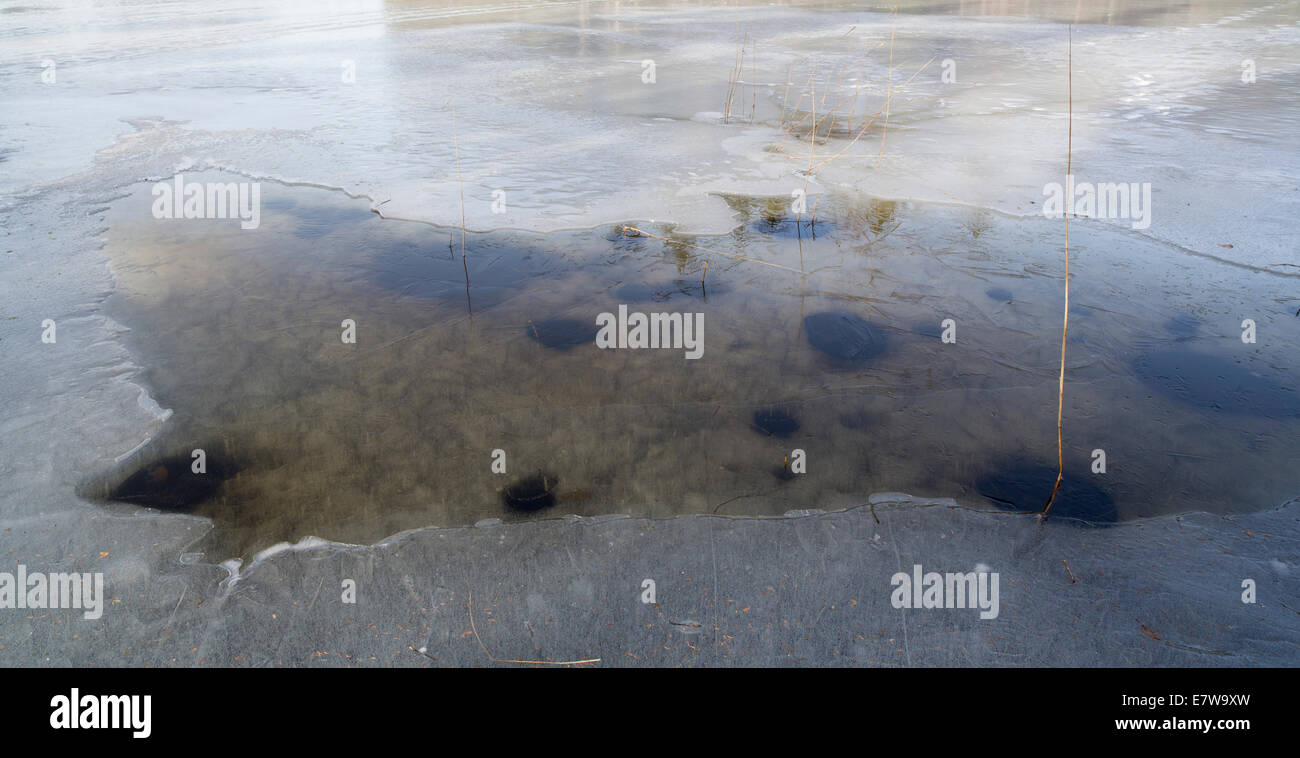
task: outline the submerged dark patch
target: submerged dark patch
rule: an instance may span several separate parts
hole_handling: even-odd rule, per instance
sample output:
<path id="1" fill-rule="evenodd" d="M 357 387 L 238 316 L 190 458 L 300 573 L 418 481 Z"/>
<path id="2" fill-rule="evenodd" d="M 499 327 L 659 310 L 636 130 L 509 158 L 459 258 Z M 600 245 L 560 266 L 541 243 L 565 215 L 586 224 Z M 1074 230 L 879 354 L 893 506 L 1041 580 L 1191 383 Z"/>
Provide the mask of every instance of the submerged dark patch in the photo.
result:
<path id="1" fill-rule="evenodd" d="M 1269 417 L 1294 417 L 1300 415 L 1300 402 L 1295 391 L 1247 369 L 1245 365 L 1211 355 L 1182 348 L 1167 348 L 1144 353 L 1135 360 L 1134 369 L 1139 379 L 1151 389 L 1182 402 L 1218 411 Z"/>
<path id="2" fill-rule="evenodd" d="M 545 473 L 539 473 L 517 481 L 505 489 L 502 494 L 503 502 L 509 507 L 517 510 L 528 511 L 536 511 L 554 505 L 556 501 L 555 489 L 558 483 L 558 479 Z"/>
<path id="3" fill-rule="evenodd" d="M 594 322 L 586 322 L 573 319 L 559 318 L 530 322 L 524 327 L 528 336 L 549 349 L 567 350 L 589 342 L 594 342 L 598 332 Z"/>
<path id="4" fill-rule="evenodd" d="M 880 328 L 853 314 L 842 312 L 826 312 L 807 316 L 804 320 L 804 330 L 809 342 L 813 347 L 837 360 L 852 362 L 866 361 L 881 355 L 886 349 L 886 340 Z"/>
<path id="5" fill-rule="evenodd" d="M 975 483 L 978 493 L 1005 510 L 1028 513 L 1041 513 L 1056 481 L 1057 468 L 1030 462 L 1016 461 L 980 477 Z M 1118 520 L 1116 505 L 1110 495 L 1089 479 L 1099 475 L 1071 473 L 1068 468 L 1049 513 L 1050 519 L 1080 521 L 1098 525 L 1110 525 Z"/>
<path id="6" fill-rule="evenodd" d="M 754 414 L 751 426 L 754 430 L 767 435 L 782 438 L 790 438 L 800 427 L 800 422 L 791 414 L 780 408 L 770 408 L 758 411 Z"/>
<path id="7" fill-rule="evenodd" d="M 206 461 L 206 473 L 194 473 L 192 469 L 193 462 L 190 458 L 177 456 L 160 460 L 147 464 L 130 476 L 109 494 L 107 499 L 170 510 L 188 510 L 211 498 L 226 480 L 237 472 L 234 467 L 210 460 Z"/>
<path id="8" fill-rule="evenodd" d="M 1004 288 L 991 288 L 985 291 L 986 296 L 994 300 L 1005 302 L 1011 302 L 1014 300 L 1014 296 L 1012 292 Z"/>

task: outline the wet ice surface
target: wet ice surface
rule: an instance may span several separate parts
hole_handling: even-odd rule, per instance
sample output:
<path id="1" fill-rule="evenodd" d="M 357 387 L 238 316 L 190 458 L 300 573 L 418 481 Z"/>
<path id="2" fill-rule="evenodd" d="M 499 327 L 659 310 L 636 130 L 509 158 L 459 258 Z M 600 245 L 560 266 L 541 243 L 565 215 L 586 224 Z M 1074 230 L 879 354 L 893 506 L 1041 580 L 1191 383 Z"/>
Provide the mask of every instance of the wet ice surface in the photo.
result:
<path id="1" fill-rule="evenodd" d="M 1156 208 L 1150 234 L 1203 253 L 1296 273 L 1291 233 L 1300 204 L 1297 157 L 1289 134 L 1300 113 L 1293 5 L 1233 3 L 1008 3 L 1001 12 L 979 4 L 963 16 L 949 3 L 904 3 L 896 21 L 883 5 L 868 11 L 827 2 L 795 7 L 721 7 L 691 3 L 374 3 L 249 3 L 240 13 L 206 17 L 192 4 L 94 6 L 71 13 L 34 5 L 4 15 L 0 81 L 9 108 L 0 113 L 5 195 L 83 170 L 96 151 L 127 130 L 121 120 L 158 116 L 176 126 L 150 136 L 150 148 L 174 151 L 180 160 L 344 188 L 386 201 L 385 214 L 458 226 L 460 210 L 452 119 L 454 108 L 469 228 L 547 230 L 634 219 L 670 220 L 696 232 L 726 232 L 733 219 L 718 191 L 783 196 L 802 184 L 807 144 L 778 138 L 782 104 L 806 113 L 812 89 L 855 116 L 836 120 L 845 136 L 901 86 L 885 120 L 854 145 L 820 145 L 818 154 L 845 148 L 842 157 L 817 169 L 809 193 L 845 186 L 880 196 L 951 202 L 1037 216 L 1042 186 L 1064 174 L 1065 27 L 1075 16 L 1074 165 L 1083 179 L 1152 182 Z M 758 47 L 745 81 L 743 118 L 717 123 L 744 24 Z M 41 84 L 39 61 L 57 63 L 57 84 Z M 1240 62 L 1250 58 L 1259 80 L 1243 85 Z M 644 60 L 655 61 L 655 83 L 642 83 Z M 497 190 L 509 199 L 504 215 L 491 212 Z M 943 61 L 954 61 L 956 82 L 942 83 Z M 343 62 L 355 64 L 355 82 L 343 82 Z"/>
<path id="2" fill-rule="evenodd" d="M 72 238 L 67 227 L 95 226 L 117 187 L 133 190 L 102 221 L 117 292 L 108 309 L 132 332 L 63 338 L 129 344 L 147 394 L 116 409 L 121 417 L 156 402 L 174 411 L 157 440 L 114 467 L 146 432 L 103 443 L 62 476 L 137 502 L 211 516 L 220 525 L 213 553 L 234 554 L 307 533 L 362 542 L 420 525 L 473 523 L 484 517 L 535 518 L 509 510 L 506 490 L 555 496 L 546 513 L 762 514 L 853 505 L 877 490 L 948 496 L 993 507 L 1037 510 L 1053 479 L 1062 225 L 1041 219 L 1042 185 L 1064 174 L 1064 21 L 1074 20 L 1074 168 L 1083 180 L 1153 182 L 1153 226 L 1139 234 L 1122 222 L 1076 222 L 1071 229 L 1074 283 L 1066 409 L 1066 466 L 1081 505 L 1054 510 L 1104 522 L 1166 512 L 1255 510 L 1294 496 L 1295 408 L 1297 156 L 1291 136 L 1300 109 L 1294 5 L 1113 3 L 1061 3 L 952 17 L 950 3 L 906 3 L 895 21 L 884 7 L 716 7 L 699 4 L 253 4 L 203 21 L 195 4 L 8 8 L 0 19 L 0 162 L 6 235 L 6 301 L 27 303 L 34 237 Z M 153 221 L 141 181 L 222 166 L 265 181 L 263 228 Z M 598 351 L 587 341 L 595 313 L 617 307 L 706 313 L 705 359 L 685 362 L 678 351 Z M 783 112 L 808 113 L 808 87 L 854 111 L 815 143 L 782 132 Z M 757 42 L 739 118 L 717 119 L 743 25 Z M 23 425 L 56 399 L 84 392 L 88 378 L 22 385 Z M 217 489 L 173 484 L 195 446 L 207 450 Z M 84 193 L 75 213 L 57 219 L 32 209 L 49 185 Z M 893 102 L 889 118 L 849 145 L 854 126 L 934 57 Z M 459 258 L 457 152 L 471 231 L 465 262 Z M 806 187 L 818 223 L 789 216 L 790 190 Z M 66 449 L 85 448 L 72 422 L 41 429 Z M 785 477 L 791 448 L 809 451 L 809 474 Z M 136 376 L 115 356 L 83 376 Z M 737 253 L 808 271 L 808 277 L 732 259 Z M 358 345 L 337 341 L 342 318 L 358 321 Z M 489 452 L 508 450 L 509 474 L 491 475 Z M 1242 319 L 1258 322 L 1259 343 L 1240 342 Z M 1089 473 L 1094 448 L 1107 452 L 1105 478 Z M 941 319 L 956 320 L 958 343 L 941 343 Z M 626 221 L 673 241 L 622 235 Z M 42 84 L 40 60 L 57 62 L 57 83 Z M 1258 82 L 1241 83 L 1242 59 L 1256 61 Z M 956 61 L 957 82 L 941 83 L 943 59 Z M 657 61 L 656 83 L 642 83 L 643 60 Z M 342 60 L 356 63 L 356 82 L 340 81 Z M 361 199 L 273 179 L 346 189 Z M 506 192 L 507 212 L 492 213 L 495 191 Z M 64 280 L 101 262 L 80 258 Z M 15 208 L 32 227 L 9 226 Z"/>
<path id="3" fill-rule="evenodd" d="M 309 534 L 345 542 L 368 542 L 414 527 L 577 513 L 777 515 L 807 507 L 850 507 L 873 492 L 899 491 L 1021 511 L 1040 510 L 1055 479 L 1055 414 L 1061 271 L 1041 254 L 1060 222 L 846 196 L 822 201 L 825 232 L 816 239 L 760 232 L 773 204 L 731 197 L 739 222 L 729 236 L 685 236 L 660 227 L 638 236 L 619 225 L 552 234 L 469 233 L 462 262 L 458 230 L 382 218 L 341 193 L 265 183 L 261 229 L 242 232 L 235 221 L 178 222 L 151 218 L 148 184 L 112 205 L 105 251 L 119 287 L 107 311 L 125 325 L 157 402 L 175 412 L 161 441 L 92 480 L 86 493 L 209 516 L 216 522 L 215 550 L 241 554 Z M 1199 258 L 1125 230 L 1079 221 L 1072 225 L 1073 287 L 1065 414 L 1066 480 L 1053 514 L 1101 525 L 1169 512 L 1254 510 L 1284 501 L 1300 488 L 1290 464 L 1300 452 L 1300 398 L 1295 387 L 1300 321 L 1285 309 L 1293 280 Z M 595 317 L 622 304 L 647 311 L 705 313 L 704 358 L 687 361 L 684 349 L 598 349 Z M 204 448 L 214 486 L 194 488 L 185 467 L 192 449 Z M 807 453 L 808 473 L 791 475 L 787 460 L 797 448 Z M 1241 341 L 1241 314 L 1256 320 L 1257 343 Z M 185 181 L 239 181 L 241 176 L 190 173 Z M 345 318 L 356 322 L 356 345 L 341 341 Z M 492 473 L 493 450 L 505 451 L 507 472 Z M 954 320 L 956 343 L 941 341 L 944 319 Z M 1105 474 L 1092 472 L 1097 449 L 1105 450 Z"/>

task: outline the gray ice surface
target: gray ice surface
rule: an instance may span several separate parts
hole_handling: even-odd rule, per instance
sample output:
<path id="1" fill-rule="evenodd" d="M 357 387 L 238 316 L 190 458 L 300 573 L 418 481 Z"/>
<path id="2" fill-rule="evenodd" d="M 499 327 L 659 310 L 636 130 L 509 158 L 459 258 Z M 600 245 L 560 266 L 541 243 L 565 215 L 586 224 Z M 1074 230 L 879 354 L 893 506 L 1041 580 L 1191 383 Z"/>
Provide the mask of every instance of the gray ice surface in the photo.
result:
<path id="1" fill-rule="evenodd" d="M 875 496 L 876 507 L 787 518 L 583 519 L 410 532 L 371 547 L 305 543 L 237 568 L 188 552 L 210 525 L 202 519 L 84 503 L 74 493 L 83 478 L 151 439 L 166 422 L 102 306 L 114 287 L 99 249 L 103 208 L 123 186 L 198 165 L 308 182 L 391 200 L 387 213 L 446 223 L 452 219 L 454 180 L 446 136 L 452 99 L 461 125 L 472 226 L 486 229 L 492 188 L 526 188 L 508 225 L 546 230 L 640 217 L 672 218 L 699 232 L 726 229 L 729 215 L 711 192 L 789 193 L 795 169 L 763 152 L 772 126 L 716 123 L 721 97 L 686 95 L 702 75 L 725 79 L 742 23 L 754 22 L 766 107 L 787 72 L 855 26 L 876 43 L 888 38 L 888 13 L 581 3 L 462 10 L 376 3 L 352 14 L 298 3 L 213 25 L 190 25 L 194 3 L 65 9 L 31 2 L 0 15 L 1 168 L 0 233 L 0 570 L 103 571 L 109 599 L 102 620 L 88 621 L 76 610 L 0 610 L 0 665 L 495 665 L 494 660 L 600 660 L 599 665 L 1295 665 L 1300 659 L 1296 505 L 1230 517 L 1188 514 L 1095 529 L 896 496 Z M 1281 4 L 1124 18 L 1076 27 L 1076 165 L 1120 180 L 1156 178 L 1158 203 L 1152 235 L 1201 254 L 1283 275 L 1294 274 L 1295 175 L 1295 7 Z M 943 100 L 934 82 L 921 87 L 889 136 L 893 159 L 873 168 L 877 143 L 824 173 L 813 192 L 838 186 L 1033 215 L 1042 182 L 1060 178 L 1062 25 L 1025 14 L 948 20 L 901 14 L 899 77 L 938 52 L 957 56 L 968 97 Z M 890 605 L 890 575 L 918 564 L 935 571 L 997 570 L 1001 578 L 1001 614 L 985 621 L 968 610 L 897 610 Z M 659 89 L 641 101 L 640 60 L 659 59 Z M 340 58 L 356 59 L 362 87 L 338 86 Z M 1259 88 L 1241 91 L 1239 63 L 1258 60 Z M 59 323 L 57 345 L 39 345 L 40 323 L 50 317 Z M 40 84 L 44 58 L 58 61 L 59 84 Z M 625 151 L 638 142 L 690 146 L 681 151 Z M 657 582 L 657 606 L 640 602 L 644 579 Z M 343 580 L 356 581 L 357 603 L 341 603 Z M 1241 600 L 1246 578 L 1259 587 L 1256 605 Z M 525 56 L 532 62 L 522 77 L 505 63 Z M 886 72 L 877 54 L 868 71 L 877 82 Z"/>
<path id="2" fill-rule="evenodd" d="M 0 661 L 6 665 L 75 666 L 479 666 L 588 661 L 601 666 L 1294 666 L 1300 625 L 1295 506 L 1234 518 L 1191 513 L 1097 530 L 891 495 L 855 510 L 766 520 L 716 517 L 568 519 L 411 532 L 370 548 L 306 543 L 266 555 L 233 575 L 223 566 L 187 564 L 177 558 L 205 527 L 195 520 L 147 515 L 111 515 L 75 506 L 53 518 L 4 520 L 5 542 L 23 546 L 4 555 L 35 570 L 100 569 L 107 571 L 108 610 L 100 621 L 84 620 L 78 610 L 7 612 L 0 627 Z M 972 609 L 894 609 L 889 577 L 916 564 L 928 571 L 996 571 L 1000 578 L 1000 614 L 985 621 Z M 1244 579 L 1255 580 L 1258 603 L 1242 603 Z M 642 601 L 646 579 L 655 581 L 655 605 Z M 355 583 L 355 603 L 344 603 L 347 579 Z"/>

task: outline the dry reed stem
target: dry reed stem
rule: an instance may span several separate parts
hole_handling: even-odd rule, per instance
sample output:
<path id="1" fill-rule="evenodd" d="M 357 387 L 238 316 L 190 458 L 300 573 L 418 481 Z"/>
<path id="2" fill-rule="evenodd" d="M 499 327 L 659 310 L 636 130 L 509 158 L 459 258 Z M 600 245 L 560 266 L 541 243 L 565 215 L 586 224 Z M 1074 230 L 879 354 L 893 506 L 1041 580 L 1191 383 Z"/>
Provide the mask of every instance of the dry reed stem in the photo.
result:
<path id="1" fill-rule="evenodd" d="M 756 51 L 757 41 L 756 38 L 752 41 L 751 70 L 751 105 L 750 124 L 754 122 L 756 112 L 757 88 L 756 65 Z"/>
<path id="2" fill-rule="evenodd" d="M 874 122 L 882 113 L 886 113 L 896 95 L 892 90 L 893 46 L 893 32 L 891 29 L 890 52 L 890 76 L 891 82 L 885 103 L 867 118 L 862 127 L 853 138 L 840 151 L 809 168 L 809 174 L 813 173 L 831 161 L 840 157 L 852 147 L 869 129 Z M 918 76 L 927 69 L 937 56 L 933 56 L 915 72 L 901 85 L 900 90 L 907 87 Z M 815 92 L 813 98 L 814 118 L 813 131 L 815 135 L 817 124 L 815 117 Z M 806 116 L 791 126 L 797 126 L 807 119 Z M 810 148 L 810 159 L 815 152 L 815 148 Z M 803 158 L 803 155 L 793 155 L 789 158 Z M 815 84 L 810 73 L 810 84 Z M 878 48 L 884 44 L 882 40 L 876 47 Z M 883 135 L 881 151 L 883 156 Z M 804 185 L 806 192 L 807 177 Z M 856 110 L 856 97 L 854 108 Z M 866 50 L 862 55 L 866 56 Z M 802 103 L 802 93 L 800 100 Z"/>
<path id="3" fill-rule="evenodd" d="M 788 93 L 791 83 L 792 63 L 788 66 L 786 90 L 782 102 L 782 110 L 781 133 L 777 146 L 779 151 L 783 149 L 784 141 L 793 131 L 797 123 L 792 120 L 798 113 L 798 109 L 805 97 L 802 88 L 799 93 L 799 98 L 793 108 L 790 109 L 787 116 L 788 100 Z"/>
<path id="4" fill-rule="evenodd" d="M 458 182 L 460 190 L 460 202 L 462 214 L 461 237 L 461 249 L 463 260 L 465 255 L 466 220 L 463 190 L 463 180 L 459 155 L 457 128 L 456 122 L 455 105 L 453 100 L 451 105 L 452 109 L 453 135 Z"/>
<path id="5" fill-rule="evenodd" d="M 733 67 L 729 73 L 727 93 L 724 102 L 723 120 L 725 124 L 729 121 L 731 109 L 731 104 L 734 92 L 736 69 L 740 62 L 740 50 L 737 49 Z"/>
<path id="6" fill-rule="evenodd" d="M 437 661 L 437 659 L 426 652 L 418 649 L 413 646 L 408 646 L 409 650 L 430 659 L 432 661 Z"/>
<path id="7" fill-rule="evenodd" d="M 788 129 L 793 134 L 799 126 L 809 119 L 809 115 L 805 114 L 796 121 L 791 122 Z M 799 106 L 802 104 L 806 91 L 801 89 L 799 99 L 796 104 L 794 112 L 797 115 Z M 815 68 L 810 71 L 808 84 L 805 85 L 805 89 L 811 86 L 815 72 Z"/>
<path id="8" fill-rule="evenodd" d="M 784 136 L 785 125 L 787 117 L 786 112 L 788 100 L 788 93 L 791 82 L 790 79 L 793 61 L 787 66 L 786 84 L 782 100 L 782 105 L 781 128 Z"/>
<path id="9" fill-rule="evenodd" d="M 1066 345 L 1068 333 L 1069 293 L 1069 214 L 1068 210 L 1065 214 L 1065 290 L 1060 368 L 1058 386 L 1057 440 L 1058 456 L 1058 475 L 1051 493 L 1040 515 L 1040 520 L 1045 518 L 1056 497 L 1063 479 L 1063 445 L 1062 428 L 1064 383 L 1066 363 Z M 1067 137 L 1067 183 L 1072 171 L 1072 25 L 1068 29 L 1067 64 L 1067 100 L 1068 104 Z"/>
<path id="10" fill-rule="evenodd" d="M 803 187 L 803 197 L 806 203 L 807 186 L 811 175 L 813 156 L 815 154 L 816 140 L 816 131 L 818 123 L 816 116 L 817 103 L 816 99 L 815 80 L 815 76 L 810 75 L 811 87 L 812 87 L 810 101 L 812 109 L 812 123 L 810 128 L 809 167 L 808 173 L 805 176 L 805 181 Z M 796 213 L 796 232 L 799 228 L 800 214 Z M 801 271 L 802 269 L 802 251 L 800 247 L 801 261 Z"/>
<path id="11" fill-rule="evenodd" d="M 812 167 L 811 171 L 814 172 L 829 162 L 838 158 L 846 152 L 864 135 L 880 114 L 884 112 L 885 105 L 871 115 L 851 141 L 842 149 L 839 152 L 824 159 Z M 932 57 L 905 82 L 902 86 L 906 86 L 928 67 L 936 57 Z M 789 156 L 792 158 L 801 158 L 804 156 Z M 895 95 L 889 95 L 891 99 Z"/>
<path id="12" fill-rule="evenodd" d="M 810 141 L 811 147 L 815 152 L 816 136 L 816 130 L 818 123 L 817 115 L 818 103 L 816 95 L 816 79 L 815 81 L 816 67 L 810 74 L 810 104 L 811 112 Z"/>
<path id="13" fill-rule="evenodd" d="M 725 100 L 723 118 L 724 123 L 729 123 L 736 92 L 738 88 L 743 87 L 743 67 L 745 55 L 745 50 L 749 43 L 749 28 L 747 26 L 737 52 L 736 61 L 729 77 L 727 96 Z M 741 106 L 743 110 L 743 89 L 740 89 Z"/>
<path id="14" fill-rule="evenodd" d="M 830 113 L 830 119 L 827 125 L 827 139 L 829 140 L 833 132 L 843 94 L 843 87 L 842 87 L 846 64 L 841 62 L 839 73 L 837 77 L 836 86 L 835 100 Z"/>
<path id="15" fill-rule="evenodd" d="M 854 88 L 853 99 L 852 106 L 848 115 L 848 120 L 850 131 L 856 114 L 856 109 L 858 102 L 858 90 L 867 83 L 865 81 Z M 867 50 L 862 51 L 862 59 L 864 65 L 867 57 Z M 866 81 L 869 81 L 869 77 L 866 76 L 865 64 L 861 70 Z"/>
<path id="16" fill-rule="evenodd" d="M 466 255 L 466 222 L 463 183 L 463 177 L 461 171 L 454 99 L 451 104 L 452 109 L 453 135 L 460 199 L 462 220 L 461 229 L 461 245 L 462 259 L 466 285 L 467 309 L 472 319 L 472 304 L 470 298 L 470 285 Z"/>
<path id="17" fill-rule="evenodd" d="M 602 660 L 598 658 L 569 661 L 552 661 L 509 659 L 498 659 L 491 654 L 483 643 L 475 625 L 472 607 L 472 589 L 468 600 L 469 618 L 474 636 L 480 647 L 488 658 L 494 663 L 509 663 L 543 665 L 576 665 L 594 663 L 598 663 Z"/>
<path id="18" fill-rule="evenodd" d="M 892 103 L 893 96 L 892 91 L 892 78 L 894 65 L 893 61 L 894 55 L 894 41 L 896 28 L 897 12 L 897 6 L 895 6 L 893 12 L 893 19 L 891 23 L 890 52 L 890 61 L 888 73 L 887 96 L 885 106 L 885 119 L 877 162 L 883 157 L 887 135 L 888 124 L 890 115 L 890 107 Z"/>

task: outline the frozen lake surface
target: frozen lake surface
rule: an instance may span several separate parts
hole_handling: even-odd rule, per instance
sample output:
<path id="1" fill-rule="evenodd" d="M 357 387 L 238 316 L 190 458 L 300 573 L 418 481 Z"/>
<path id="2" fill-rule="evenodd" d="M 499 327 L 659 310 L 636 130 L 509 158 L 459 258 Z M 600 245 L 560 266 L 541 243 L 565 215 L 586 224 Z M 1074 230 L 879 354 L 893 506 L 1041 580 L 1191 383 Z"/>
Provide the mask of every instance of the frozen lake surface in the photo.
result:
<path id="1" fill-rule="evenodd" d="M 468 228 L 545 231 L 633 219 L 669 220 L 695 232 L 726 233 L 735 217 L 719 193 L 788 196 L 808 153 L 840 153 L 845 145 L 780 144 L 781 108 L 838 107 L 842 132 L 890 100 L 887 139 L 883 115 L 863 138 L 809 178 L 809 194 L 851 188 L 882 197 L 958 203 L 1015 215 L 1038 216 L 1042 185 L 1065 174 L 1065 19 L 1080 12 L 1074 35 L 1074 164 L 1082 180 L 1151 182 L 1156 212 L 1148 234 L 1203 254 L 1297 274 L 1289 239 L 1298 199 L 1290 128 L 1298 115 L 1293 4 L 1203 3 L 1047 3 L 983 3 L 953 5 L 905 4 L 898 17 L 823 3 L 792 7 L 721 7 L 691 3 L 363 3 L 251 3 L 210 15 L 187 3 L 9 7 L 3 15 L 0 81 L 8 106 L 0 117 L 6 167 L 0 186 L 8 199 L 91 167 L 97 152 L 124 135 L 155 160 L 147 167 L 168 175 L 183 167 L 232 167 L 244 174 L 339 187 L 384 202 L 385 214 L 459 227 L 461 219 L 452 119 L 454 103 Z M 753 41 L 729 124 L 718 124 L 739 47 L 745 34 Z M 506 213 L 493 214 L 494 190 L 506 192 Z M 1243 60 L 1253 62 L 1257 80 L 1243 84 Z M 42 83 L 43 63 L 51 62 L 55 84 Z M 643 82 L 646 61 L 654 62 L 654 83 Z"/>
<path id="2" fill-rule="evenodd" d="M 715 527 L 674 516 L 774 517 L 725 521 L 722 563 L 773 567 L 794 543 L 835 552 L 840 529 L 880 550 L 862 565 L 944 554 L 948 528 L 964 530 L 960 556 L 999 558 L 1049 598 L 1061 560 L 1043 544 L 1097 568 L 1090 581 L 1129 600 L 1150 597 L 1117 553 L 1141 552 L 1144 527 L 1177 545 L 1177 565 L 1154 571 L 1177 604 L 1209 573 L 1233 591 L 1189 612 L 1217 631 L 1172 652 L 1080 652 L 1063 663 L 1218 662 L 1234 638 L 1241 575 L 1277 583 L 1296 567 L 1293 515 L 1280 507 L 1300 496 L 1300 261 L 1294 240 L 1300 211 L 1300 10 L 1294 2 L 937 2 L 741 5 L 680 2 L 247 2 L 218 9 L 190 0 L 168 3 L 25 2 L 0 4 L 0 480 L 0 550 L 33 565 L 100 565 L 127 611 L 104 632 L 117 652 L 169 639 L 151 661 L 238 662 L 240 620 L 212 602 L 261 565 L 265 590 L 296 606 L 324 584 L 294 554 L 410 572 L 390 536 L 426 528 L 518 522 L 518 531 L 426 530 L 409 539 L 420 545 L 518 544 L 551 562 L 567 514 L 591 518 L 577 542 L 603 557 L 555 603 L 590 602 L 623 550 L 712 551 Z M 1045 217 L 1046 187 L 1065 182 L 1067 138 L 1076 181 L 1150 188 L 1142 216 L 1070 220 L 1071 314 L 1064 399 L 1065 483 L 1049 526 L 1033 535 L 1011 516 L 1040 510 L 1055 478 L 1057 378 L 1064 278 L 1064 220 Z M 703 357 L 689 361 L 682 350 L 599 350 L 595 319 L 620 310 L 704 315 Z M 180 175 L 188 182 L 260 183 L 259 221 L 156 219 L 152 187 Z M 1026 661 L 1058 662 L 1043 614 L 1008 612 L 995 628 Z M 1249 661 L 1294 660 L 1295 621 L 1267 614 L 1251 628 Z M 0 630 L 10 661 L 68 642 L 22 624 Z M 895 661 L 895 639 L 845 646 L 859 664 Z M 667 520 L 616 527 L 618 551 L 595 535 L 612 513 Z M 719 581 L 715 554 L 713 602 L 754 589 Z M 1267 541 L 1224 531 L 1240 513 Z M 1000 657 L 923 658 L 918 663 L 1007 663 Z M 191 479 L 191 450 L 205 450 L 207 478 Z M 1067 101 L 1067 34 L 1073 33 L 1072 108 Z M 355 345 L 339 339 L 344 320 L 356 323 Z M 491 470 L 496 449 L 506 452 L 507 473 Z M 1079 601 L 1080 618 L 1111 611 Z M 521 593 L 516 611 L 545 606 Z M 371 620 L 401 616 L 382 603 Z"/>
<path id="3" fill-rule="evenodd" d="M 848 507 L 881 490 L 1035 510 L 1052 478 L 1064 223 L 1042 216 L 1045 185 L 1065 180 L 1066 25 L 1075 6 L 974 5 L 953 16 L 920 2 L 895 13 L 835 7 L 715 7 L 691 4 L 294 4 L 245 5 L 192 25 L 189 6 L 7 7 L 1 65 L 7 291 L 42 301 L 27 272 L 49 266 L 38 246 L 55 245 L 61 265 L 48 291 L 102 293 L 76 305 L 111 323 L 62 335 L 99 347 L 78 353 L 86 368 L 142 390 L 115 392 L 127 413 L 150 409 L 155 420 L 59 473 L 87 494 L 195 511 L 236 532 L 223 550 L 240 552 L 308 534 L 367 542 L 414 526 L 470 523 L 502 513 L 499 491 L 524 474 L 554 479 L 561 512 L 780 514 L 799 507 Z M 1074 28 L 1072 169 L 1080 181 L 1150 184 L 1145 217 L 1074 221 L 1074 301 L 1065 412 L 1070 480 L 1060 513 L 1103 523 L 1188 509 L 1227 512 L 1268 507 L 1295 495 L 1297 276 L 1292 234 L 1300 204 L 1292 129 L 1298 110 L 1295 9 L 1140 5 L 1086 8 Z M 698 364 L 664 352 L 595 351 L 586 324 L 619 307 L 707 314 L 707 359 Z M 216 220 L 180 223 L 151 216 L 149 185 L 182 172 L 192 181 L 261 181 L 261 227 Z M 35 323 L 64 314 L 45 305 L 5 320 L 16 408 L 68 390 L 19 380 Z M 201 446 L 217 447 L 213 486 L 151 497 L 144 474 L 179 458 Z M 343 317 L 363 324 L 353 353 L 333 344 Z M 841 360 L 857 351 L 853 329 L 881 342 L 869 360 Z M 492 449 L 509 455 L 507 476 L 485 473 Z M 792 450 L 811 455 L 811 475 L 791 476 Z M 61 424 L 41 436 L 73 445 L 80 432 Z M 755 416 L 786 418 L 790 434 L 773 435 Z M 111 284 L 86 246 L 98 242 L 108 259 Z M 1256 323 L 1256 343 L 1240 341 L 1244 318 Z M 940 340 L 945 318 L 958 328 L 955 345 Z M 1096 449 L 1108 455 L 1106 475 L 1092 473 Z"/>

